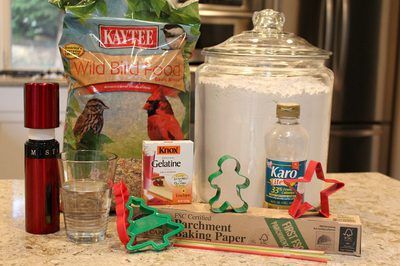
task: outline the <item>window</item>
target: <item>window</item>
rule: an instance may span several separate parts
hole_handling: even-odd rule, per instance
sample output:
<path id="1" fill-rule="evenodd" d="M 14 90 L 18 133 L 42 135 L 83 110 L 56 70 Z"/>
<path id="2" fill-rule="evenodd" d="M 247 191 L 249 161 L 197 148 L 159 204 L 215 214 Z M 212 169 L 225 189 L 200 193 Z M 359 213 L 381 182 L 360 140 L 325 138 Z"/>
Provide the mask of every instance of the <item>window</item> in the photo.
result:
<path id="1" fill-rule="evenodd" d="M 62 68 L 62 64 L 57 45 L 62 24 L 62 12 L 57 8 L 49 3 L 45 0 L 1 0 L 0 23 L 0 27 L 4 29 L 0 31 L 0 40 L 2 39 L 0 46 L 0 52 L 3 54 L 0 57 L 0 69 L 11 70 L 53 70 Z"/>

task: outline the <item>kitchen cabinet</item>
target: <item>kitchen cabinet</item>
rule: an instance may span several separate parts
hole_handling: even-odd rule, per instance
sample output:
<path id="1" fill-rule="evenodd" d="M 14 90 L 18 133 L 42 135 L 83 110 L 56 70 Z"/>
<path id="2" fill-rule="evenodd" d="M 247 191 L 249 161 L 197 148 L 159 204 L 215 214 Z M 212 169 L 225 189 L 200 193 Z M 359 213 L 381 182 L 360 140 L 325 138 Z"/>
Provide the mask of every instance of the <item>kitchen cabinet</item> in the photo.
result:
<path id="1" fill-rule="evenodd" d="M 23 94 L 23 84 L 16 86 L 0 86 L 0 157 L 1 178 L 24 178 L 24 144 L 27 139 L 28 133 L 28 129 L 24 128 L 24 117 Z M 62 139 L 67 97 L 67 87 L 60 87 L 60 116 L 61 122 L 60 126 L 56 131 L 56 137 L 62 146 Z"/>

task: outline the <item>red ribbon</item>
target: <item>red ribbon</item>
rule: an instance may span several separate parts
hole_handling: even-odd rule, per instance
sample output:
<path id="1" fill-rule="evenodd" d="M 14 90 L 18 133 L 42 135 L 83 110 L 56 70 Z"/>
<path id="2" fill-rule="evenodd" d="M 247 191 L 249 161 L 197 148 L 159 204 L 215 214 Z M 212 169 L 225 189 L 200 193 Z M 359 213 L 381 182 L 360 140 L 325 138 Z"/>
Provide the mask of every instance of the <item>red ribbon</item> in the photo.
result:
<path id="1" fill-rule="evenodd" d="M 130 239 L 127 233 L 127 228 L 129 225 L 128 221 L 129 213 L 129 212 L 125 205 L 128 201 L 129 197 L 129 192 L 124 182 L 120 181 L 119 183 L 114 184 L 113 191 L 115 198 L 116 207 L 117 223 L 117 230 L 119 237 L 120 241 L 125 245 L 130 241 Z"/>

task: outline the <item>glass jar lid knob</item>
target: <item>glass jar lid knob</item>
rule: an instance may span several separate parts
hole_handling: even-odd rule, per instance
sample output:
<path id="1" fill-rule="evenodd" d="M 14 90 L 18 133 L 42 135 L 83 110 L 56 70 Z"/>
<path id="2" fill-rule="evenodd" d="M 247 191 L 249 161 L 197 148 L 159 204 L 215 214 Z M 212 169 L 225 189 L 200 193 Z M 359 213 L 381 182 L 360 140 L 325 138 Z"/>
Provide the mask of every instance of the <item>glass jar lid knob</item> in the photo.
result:
<path id="1" fill-rule="evenodd" d="M 266 9 L 254 13 L 252 18 L 254 27 L 253 31 L 258 32 L 273 31 L 278 32 L 282 32 L 285 20 L 284 14 L 273 10 L 271 9 Z"/>

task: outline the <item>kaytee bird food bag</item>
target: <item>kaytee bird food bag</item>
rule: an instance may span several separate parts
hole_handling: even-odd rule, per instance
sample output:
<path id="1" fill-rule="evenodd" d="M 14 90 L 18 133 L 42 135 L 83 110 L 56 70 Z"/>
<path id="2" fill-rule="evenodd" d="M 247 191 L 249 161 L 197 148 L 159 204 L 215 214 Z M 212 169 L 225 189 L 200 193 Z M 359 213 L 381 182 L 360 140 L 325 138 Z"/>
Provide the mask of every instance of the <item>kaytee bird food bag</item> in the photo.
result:
<path id="1" fill-rule="evenodd" d="M 65 72 L 69 82 L 69 91 L 64 134 L 64 150 L 77 149 L 103 150 L 117 154 L 120 159 L 117 167 L 116 180 L 124 178 L 132 195 L 140 196 L 141 186 L 141 153 L 143 140 L 178 140 L 187 139 L 189 135 L 190 97 L 190 73 L 188 60 L 199 36 L 200 21 L 197 1 L 157 0 L 51 0 L 49 1 L 65 11 L 62 36 L 59 45 Z"/>

